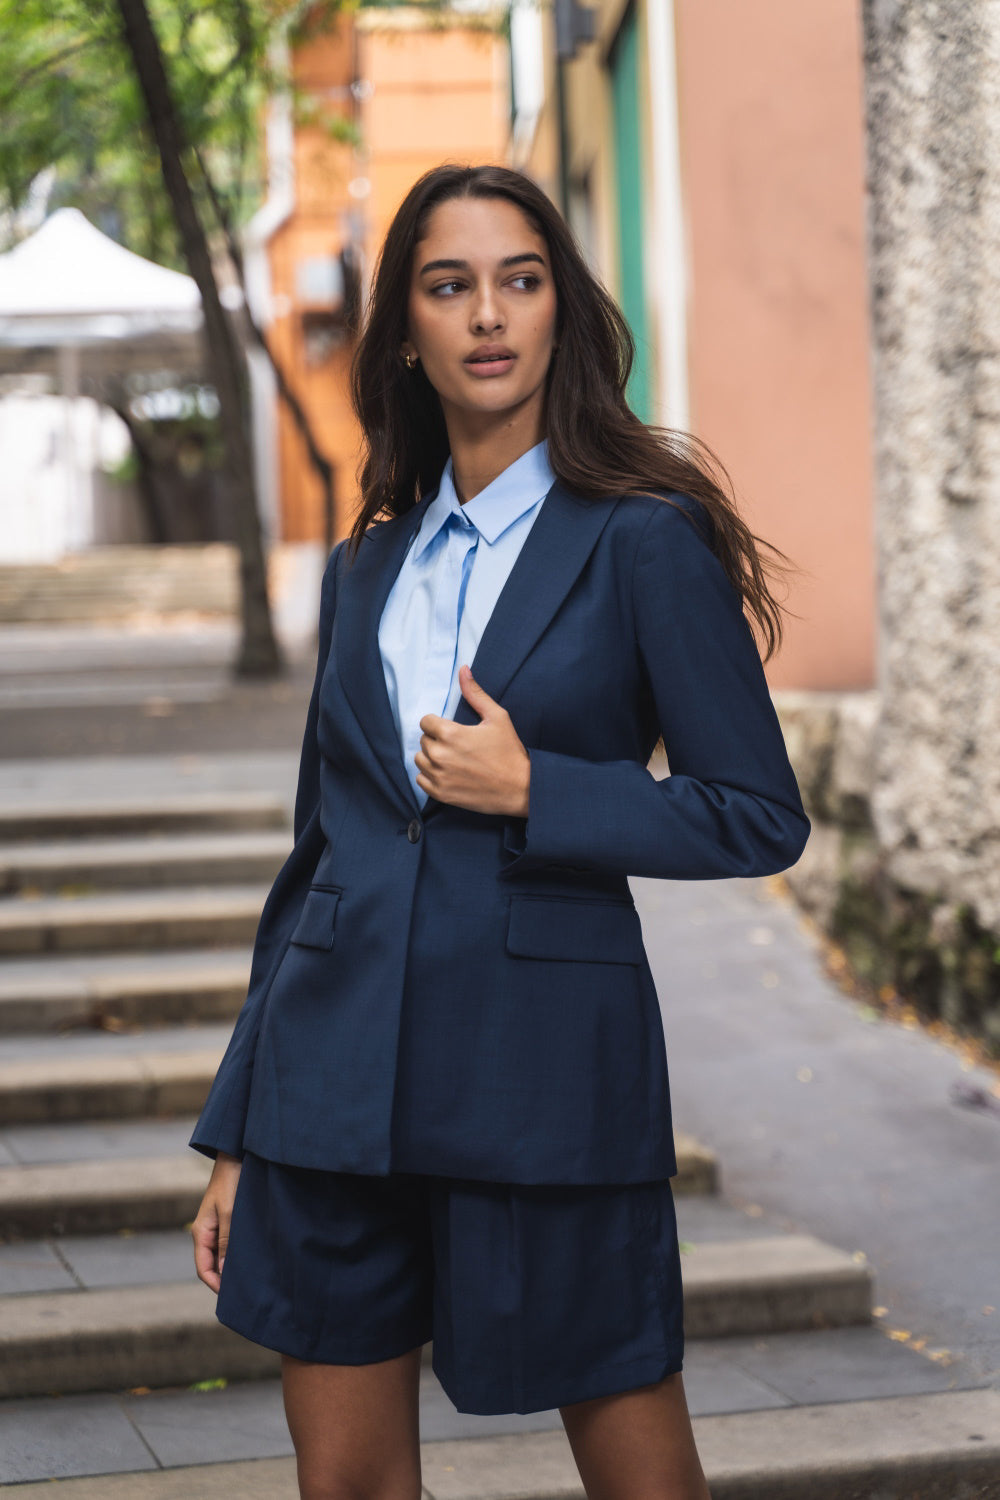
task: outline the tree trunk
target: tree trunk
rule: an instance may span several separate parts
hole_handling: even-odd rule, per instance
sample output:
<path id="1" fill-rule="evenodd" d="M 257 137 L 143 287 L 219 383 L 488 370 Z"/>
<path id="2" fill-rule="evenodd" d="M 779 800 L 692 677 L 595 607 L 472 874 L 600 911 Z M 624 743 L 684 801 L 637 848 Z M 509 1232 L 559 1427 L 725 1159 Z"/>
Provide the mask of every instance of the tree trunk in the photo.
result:
<path id="1" fill-rule="evenodd" d="M 247 294 L 244 255 L 229 215 L 201 153 L 195 151 L 199 169 L 217 221 L 225 237 L 230 260 L 243 293 L 243 315 L 249 333 L 268 360 L 275 379 L 279 397 L 288 411 L 305 446 L 308 458 L 320 482 L 323 494 L 324 535 L 325 549 L 328 555 L 333 546 L 336 505 L 334 467 L 320 447 L 309 417 L 274 350 L 267 333 L 254 317 Z"/>
<path id="2" fill-rule="evenodd" d="M 235 668 L 239 676 L 270 676 L 282 672 L 284 664 L 272 626 L 267 591 L 266 572 L 251 456 L 243 408 L 244 359 L 221 303 L 208 242 L 184 164 L 186 144 L 175 109 L 161 50 L 144 0 L 116 0 L 122 23 L 123 36 L 133 62 L 188 269 L 201 294 L 209 371 L 218 396 L 227 481 L 231 489 L 240 558 L 242 614 L 242 648 Z"/>

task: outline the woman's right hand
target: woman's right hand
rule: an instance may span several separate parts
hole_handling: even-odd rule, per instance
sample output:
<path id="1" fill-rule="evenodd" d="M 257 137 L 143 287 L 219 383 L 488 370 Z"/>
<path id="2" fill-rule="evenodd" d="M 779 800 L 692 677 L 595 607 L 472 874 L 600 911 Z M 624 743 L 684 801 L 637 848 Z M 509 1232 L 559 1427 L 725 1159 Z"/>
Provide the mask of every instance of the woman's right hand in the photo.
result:
<path id="1" fill-rule="evenodd" d="M 228 1245 L 231 1216 L 241 1169 L 241 1159 L 218 1152 L 209 1183 L 191 1229 L 194 1245 L 194 1258 L 198 1277 L 217 1294 L 220 1288 L 222 1270 Z"/>

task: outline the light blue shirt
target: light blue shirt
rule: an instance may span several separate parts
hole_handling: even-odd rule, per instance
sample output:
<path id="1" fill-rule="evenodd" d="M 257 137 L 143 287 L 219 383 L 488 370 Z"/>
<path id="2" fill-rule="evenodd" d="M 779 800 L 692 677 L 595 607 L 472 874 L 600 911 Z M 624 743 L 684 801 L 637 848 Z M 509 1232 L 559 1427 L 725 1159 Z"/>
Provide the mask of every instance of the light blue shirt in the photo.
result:
<path id="1" fill-rule="evenodd" d="M 462 696 L 457 670 L 463 663 L 471 666 L 480 638 L 524 542 L 555 477 L 549 463 L 545 439 L 515 460 L 484 489 L 462 506 L 455 491 L 451 456 L 447 461 L 437 493 L 426 505 L 426 511 L 410 544 L 386 602 L 379 625 L 378 640 L 388 693 L 406 770 L 420 807 L 428 801 L 428 793 L 417 784 L 418 768 L 413 761 L 423 735 L 418 723 L 427 712 L 452 718 Z"/>

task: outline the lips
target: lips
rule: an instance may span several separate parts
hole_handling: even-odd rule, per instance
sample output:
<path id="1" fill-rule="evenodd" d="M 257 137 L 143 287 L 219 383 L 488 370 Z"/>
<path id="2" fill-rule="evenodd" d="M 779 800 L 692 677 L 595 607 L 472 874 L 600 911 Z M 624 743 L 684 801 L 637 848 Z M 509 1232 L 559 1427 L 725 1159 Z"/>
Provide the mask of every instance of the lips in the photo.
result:
<path id="1" fill-rule="evenodd" d="M 497 345 L 481 345 L 471 355 L 466 358 L 465 363 L 470 364 L 484 364 L 504 362 L 508 362 L 515 357 L 513 353 L 508 347 Z"/>
<path id="2" fill-rule="evenodd" d="M 495 345 L 482 345 L 464 360 L 468 373 L 478 381 L 501 378 L 512 370 L 516 357 L 513 352 L 503 346 Z"/>

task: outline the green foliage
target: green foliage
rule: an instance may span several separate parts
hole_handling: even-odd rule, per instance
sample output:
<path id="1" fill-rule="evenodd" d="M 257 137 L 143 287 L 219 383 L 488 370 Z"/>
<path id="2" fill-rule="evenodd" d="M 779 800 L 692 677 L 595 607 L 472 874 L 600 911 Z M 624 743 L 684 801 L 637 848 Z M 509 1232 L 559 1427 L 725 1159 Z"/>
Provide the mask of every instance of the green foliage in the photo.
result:
<path id="1" fill-rule="evenodd" d="M 42 172 L 55 172 L 49 206 L 73 203 L 106 231 L 141 254 L 166 264 L 182 264 L 171 214 L 162 186 L 158 159 L 149 141 L 142 101 L 121 36 L 118 9 L 113 0 L 0 0 L 0 118 L 0 213 L 11 214 L 26 205 Z M 261 119 L 267 96 L 278 84 L 270 63 L 273 40 L 282 26 L 295 27 L 302 7 L 287 0 L 150 0 L 150 8 L 168 71 L 173 97 L 188 143 L 210 177 L 226 218 L 238 227 L 257 206 L 264 190 Z M 309 11 L 309 27 L 329 26 L 339 6 L 329 1 Z"/>

